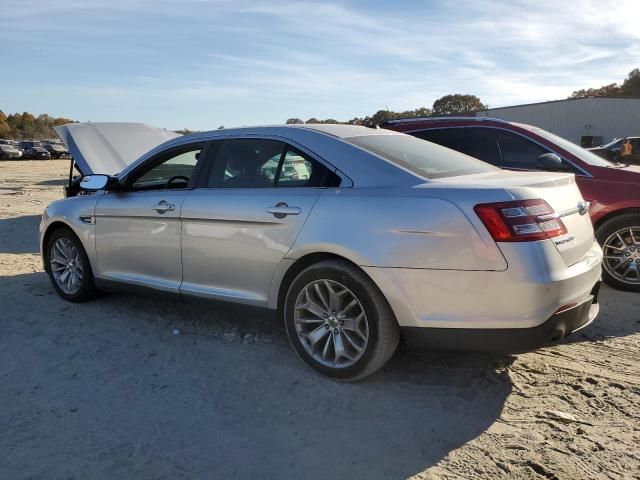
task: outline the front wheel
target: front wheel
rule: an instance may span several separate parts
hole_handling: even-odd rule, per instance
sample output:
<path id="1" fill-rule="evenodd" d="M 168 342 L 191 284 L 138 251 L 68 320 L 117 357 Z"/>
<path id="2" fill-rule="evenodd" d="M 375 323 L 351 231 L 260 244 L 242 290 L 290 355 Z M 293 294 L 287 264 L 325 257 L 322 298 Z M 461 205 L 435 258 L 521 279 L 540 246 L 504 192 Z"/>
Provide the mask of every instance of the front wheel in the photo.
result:
<path id="1" fill-rule="evenodd" d="M 47 271 L 51 281 L 58 294 L 65 299 L 72 302 L 82 302 L 93 298 L 96 292 L 91 267 L 85 251 L 79 239 L 73 232 L 66 228 L 60 228 L 53 233 L 47 243 Z"/>
<path id="2" fill-rule="evenodd" d="M 345 261 L 331 260 L 313 265 L 301 272 L 291 284 L 285 299 L 284 312 L 287 333 L 294 349 L 307 364 L 324 375 L 344 380 L 355 381 L 370 375 L 384 365 L 396 350 L 400 336 L 398 324 L 386 300 L 375 284 L 359 268 Z"/>
<path id="3" fill-rule="evenodd" d="M 602 246 L 604 255 L 603 272 L 604 282 L 613 287 L 630 291 L 640 292 L 640 214 L 622 214 L 608 220 L 596 230 L 596 238 Z"/>

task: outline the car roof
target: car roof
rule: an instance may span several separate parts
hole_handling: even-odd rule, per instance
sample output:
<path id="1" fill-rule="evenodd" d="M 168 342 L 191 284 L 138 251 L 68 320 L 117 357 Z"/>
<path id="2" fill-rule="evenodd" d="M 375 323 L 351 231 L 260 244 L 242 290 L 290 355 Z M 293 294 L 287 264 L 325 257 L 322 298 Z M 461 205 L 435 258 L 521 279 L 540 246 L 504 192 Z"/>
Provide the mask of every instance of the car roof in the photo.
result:
<path id="1" fill-rule="evenodd" d="M 162 144 L 149 151 L 122 171 L 123 176 L 151 157 L 168 149 L 191 143 L 204 142 L 229 138 L 243 138 L 260 137 L 283 141 L 297 147 L 322 159 L 350 178 L 355 183 L 362 186 L 387 186 L 416 184 L 415 175 L 345 140 L 352 137 L 376 135 L 403 135 L 402 133 L 383 129 L 375 129 L 362 126 L 335 124 L 293 124 L 222 129 L 177 137 Z M 376 166 L 372 168 L 374 161 Z"/>
<path id="2" fill-rule="evenodd" d="M 196 133 L 179 137 L 172 141 L 180 142 L 183 139 L 213 139 L 226 136 L 258 135 L 271 134 L 276 135 L 285 133 L 293 137 L 304 136 L 303 131 L 311 131 L 320 133 L 338 138 L 347 138 L 360 136 L 381 134 L 384 135 L 393 135 L 398 133 L 392 131 L 355 125 L 337 124 L 288 124 L 286 125 L 271 125 L 231 128 L 227 129 L 221 129 Z"/>
<path id="3" fill-rule="evenodd" d="M 492 122 L 508 124 L 512 122 L 497 118 L 484 116 L 480 117 L 470 116 L 437 116 L 435 117 L 421 117 L 397 119 L 387 121 L 382 123 L 381 126 L 389 126 L 394 125 L 422 123 L 459 122 L 477 123 L 478 122 Z"/>

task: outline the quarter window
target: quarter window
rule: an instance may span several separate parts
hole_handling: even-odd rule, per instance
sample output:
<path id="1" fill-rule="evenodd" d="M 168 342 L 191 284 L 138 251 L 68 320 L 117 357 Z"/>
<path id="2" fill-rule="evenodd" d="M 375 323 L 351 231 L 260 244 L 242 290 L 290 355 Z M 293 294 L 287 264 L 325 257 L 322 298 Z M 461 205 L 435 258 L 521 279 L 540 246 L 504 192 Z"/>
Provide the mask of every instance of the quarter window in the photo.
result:
<path id="1" fill-rule="evenodd" d="M 323 172 L 319 170 L 326 170 L 323 166 L 292 149 L 288 148 L 284 156 L 280 172 L 277 183 L 277 187 L 313 186 L 318 186 L 322 184 L 322 178 L 319 185 L 313 185 L 315 179 L 318 175 L 323 176 Z"/>

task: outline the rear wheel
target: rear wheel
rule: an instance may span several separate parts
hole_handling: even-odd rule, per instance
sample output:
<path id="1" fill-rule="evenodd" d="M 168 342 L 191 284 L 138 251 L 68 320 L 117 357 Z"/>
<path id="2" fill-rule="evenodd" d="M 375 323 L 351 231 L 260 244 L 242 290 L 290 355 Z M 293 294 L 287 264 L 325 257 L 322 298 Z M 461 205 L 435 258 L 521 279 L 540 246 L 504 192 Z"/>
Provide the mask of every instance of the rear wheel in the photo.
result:
<path id="1" fill-rule="evenodd" d="M 616 288 L 632 291 L 640 292 L 640 214 L 623 214 L 608 220 L 597 229 L 596 238 L 602 246 L 604 254 L 603 273 L 604 281 L 609 285 Z"/>
<path id="2" fill-rule="evenodd" d="M 53 233 L 47 243 L 47 270 L 51 281 L 58 294 L 66 300 L 74 302 L 82 302 L 93 298 L 96 292 L 91 267 L 85 251 L 79 239 L 73 232 L 66 228 L 60 228 Z"/>
<path id="3" fill-rule="evenodd" d="M 310 366 L 324 375 L 344 380 L 355 381 L 370 375 L 385 364 L 397 348 L 400 335 L 396 320 L 386 300 L 375 284 L 358 268 L 345 261 L 331 260 L 313 265 L 301 272 L 290 285 L 285 301 L 284 312 L 286 327 L 289 338 L 298 355 Z"/>

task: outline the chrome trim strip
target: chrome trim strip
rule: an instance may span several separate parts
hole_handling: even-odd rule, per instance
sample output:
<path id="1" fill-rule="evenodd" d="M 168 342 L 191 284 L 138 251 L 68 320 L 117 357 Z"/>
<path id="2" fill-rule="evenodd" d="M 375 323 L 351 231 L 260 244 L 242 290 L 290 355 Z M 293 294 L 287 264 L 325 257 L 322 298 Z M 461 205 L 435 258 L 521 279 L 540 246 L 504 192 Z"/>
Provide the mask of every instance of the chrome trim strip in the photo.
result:
<path id="1" fill-rule="evenodd" d="M 540 220 L 544 221 L 549 220 L 556 219 L 572 215 L 576 213 L 579 213 L 580 209 L 579 207 L 575 207 L 561 212 L 556 212 L 552 214 L 543 215 L 537 216 L 537 219 Z"/>

